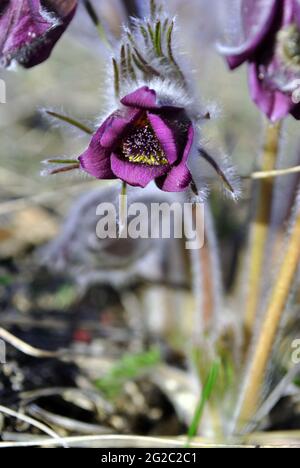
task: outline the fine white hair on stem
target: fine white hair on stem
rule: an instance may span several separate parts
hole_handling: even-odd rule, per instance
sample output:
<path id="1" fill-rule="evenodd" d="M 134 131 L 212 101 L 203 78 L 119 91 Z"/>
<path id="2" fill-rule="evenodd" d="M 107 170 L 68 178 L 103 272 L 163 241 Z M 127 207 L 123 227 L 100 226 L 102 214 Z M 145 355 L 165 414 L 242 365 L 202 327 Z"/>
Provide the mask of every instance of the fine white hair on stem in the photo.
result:
<path id="1" fill-rule="evenodd" d="M 179 81 L 168 79 L 169 78 L 163 79 L 156 77 L 147 81 L 148 86 L 156 91 L 158 99 L 158 103 L 163 106 L 175 106 L 185 108 L 188 112 L 190 108 L 192 114 L 195 113 L 194 109 L 194 105 L 193 98 L 182 85 Z M 136 85 L 131 83 L 126 86 L 125 90 L 125 94 L 129 93 L 138 87 L 145 85 L 145 81 L 139 80 Z"/>
<path id="2" fill-rule="evenodd" d="M 228 198 L 236 202 L 240 199 L 242 195 L 241 180 L 238 175 L 236 167 L 232 163 L 229 157 L 225 155 L 221 158 L 220 167 L 224 173 L 229 183 L 233 189 L 233 191 L 229 190 L 225 183 L 221 185 L 224 195 Z"/>
<path id="3" fill-rule="evenodd" d="M 74 180 L 75 176 L 80 180 L 86 175 L 80 169 L 78 160 L 76 161 L 69 157 L 65 157 L 63 159 L 59 158 L 56 163 L 56 160 L 52 158 L 44 161 L 42 163 L 45 167 L 39 173 L 41 177 L 46 177 L 50 175 L 52 176 L 58 176 L 62 174 L 66 177 L 68 175 L 72 177 L 72 180 Z M 60 162 L 60 160 L 65 162 Z"/>
<path id="4" fill-rule="evenodd" d="M 203 186 L 203 182 L 209 187 L 211 187 L 213 181 L 218 180 L 219 184 L 218 185 L 225 197 L 237 202 L 242 196 L 241 182 L 236 169 L 227 156 L 211 156 L 210 152 L 203 147 L 198 145 L 196 150 L 192 151 L 188 162 L 188 166 L 192 175 L 197 188 Z"/>
<path id="5" fill-rule="evenodd" d="M 205 111 L 209 116 L 211 120 L 216 120 L 222 117 L 223 112 L 222 107 L 216 102 L 211 100 L 205 101 L 207 100 L 203 100 L 202 106 Z"/>
<path id="6" fill-rule="evenodd" d="M 189 191 L 188 196 L 189 202 L 194 204 L 198 203 L 202 203 L 206 201 L 208 199 L 209 195 L 209 188 L 205 181 L 203 180 L 199 186 L 195 186 L 197 193 L 196 193 L 191 190 Z"/>
<path id="7" fill-rule="evenodd" d="M 75 119 L 74 116 L 65 111 L 62 107 L 58 108 L 54 107 L 44 108 L 46 107 L 40 107 L 39 111 L 43 119 L 44 119 L 54 128 L 61 128 L 66 129 L 76 135 L 76 137 L 83 137 L 88 134 L 91 134 L 93 130 L 93 124 L 89 121 L 80 121 Z"/>

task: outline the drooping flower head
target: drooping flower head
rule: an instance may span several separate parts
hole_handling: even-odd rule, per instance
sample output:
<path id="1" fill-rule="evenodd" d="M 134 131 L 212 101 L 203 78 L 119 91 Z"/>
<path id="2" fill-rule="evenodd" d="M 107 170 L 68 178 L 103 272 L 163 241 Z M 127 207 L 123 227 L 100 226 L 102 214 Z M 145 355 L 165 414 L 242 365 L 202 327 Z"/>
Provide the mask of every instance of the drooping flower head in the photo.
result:
<path id="1" fill-rule="evenodd" d="M 194 132 L 193 125 L 184 108 L 164 104 L 159 101 L 159 96 L 155 90 L 144 86 L 120 99 L 120 107 L 105 121 L 94 135 L 87 151 L 79 158 L 81 167 L 91 175 L 99 179 L 113 179 L 118 178 L 130 185 L 144 187 L 153 180 L 165 191 L 185 191 L 191 182 L 191 175 L 187 167 L 187 161 L 193 144 Z"/>
<path id="2" fill-rule="evenodd" d="M 234 13 L 235 29 L 238 33 L 228 46 L 223 45 L 218 48 L 224 54 L 231 69 L 235 69 L 243 63 L 248 61 L 249 69 L 249 83 L 252 99 L 271 121 L 276 121 L 285 117 L 290 113 L 298 119 L 300 115 L 299 95 L 300 85 L 300 4 L 299 0 L 239 0 L 240 11 Z"/>
<path id="3" fill-rule="evenodd" d="M 144 19 L 134 19 L 130 28 L 125 28 L 122 41 L 112 60 L 113 77 L 110 78 L 106 92 L 110 110 L 102 120 L 100 126 L 92 136 L 89 146 L 77 160 L 67 161 L 51 160 L 47 162 L 68 165 L 56 168 L 49 173 L 56 173 L 72 170 L 77 167 L 99 180 L 118 179 L 129 185 L 144 188 L 153 180 L 161 190 L 168 192 L 184 192 L 190 187 L 197 193 L 195 180 L 191 172 L 191 159 L 195 157 L 199 160 L 201 156 L 215 168 L 232 193 L 233 189 L 216 163 L 199 147 L 200 141 L 198 129 L 200 121 L 209 116 L 202 110 L 193 94 L 189 81 L 183 72 L 174 47 L 174 32 L 175 22 L 155 0 L 150 0 L 150 15 Z"/>
<path id="4" fill-rule="evenodd" d="M 154 180 L 159 188 L 165 191 L 176 192 L 186 190 L 193 180 L 187 165 L 194 142 L 196 130 L 193 118 L 188 109 L 189 101 L 186 81 L 174 57 L 172 45 L 174 22 L 155 8 L 148 20 L 136 20 L 134 30 L 126 30 L 119 56 L 113 60 L 114 76 L 114 110 L 95 133 L 88 148 L 79 158 L 81 168 L 98 179 L 119 179 L 133 186 L 144 187 Z"/>
<path id="5" fill-rule="evenodd" d="M 49 57 L 53 48 L 70 23 L 76 11 L 77 5 L 77 0 L 1 0 L 0 9 L 0 63 L 7 67 L 14 59 L 24 67 L 29 68 L 41 63 Z"/>

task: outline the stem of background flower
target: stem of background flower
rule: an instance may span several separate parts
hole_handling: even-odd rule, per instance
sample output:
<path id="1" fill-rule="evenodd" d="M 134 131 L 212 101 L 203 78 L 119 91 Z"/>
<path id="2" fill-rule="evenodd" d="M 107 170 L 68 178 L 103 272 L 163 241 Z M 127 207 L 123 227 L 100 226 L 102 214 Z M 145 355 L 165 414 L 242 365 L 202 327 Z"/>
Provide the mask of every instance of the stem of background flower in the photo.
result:
<path id="1" fill-rule="evenodd" d="M 94 7 L 90 1 L 91 0 L 84 0 L 83 2 L 86 10 L 93 23 L 96 27 L 96 28 L 101 40 L 105 43 L 108 48 L 111 49 L 112 47 L 110 42 L 106 34 L 106 32 L 103 26 L 97 13 L 94 8 Z"/>
<path id="2" fill-rule="evenodd" d="M 260 330 L 250 367 L 245 380 L 245 391 L 243 396 L 238 418 L 238 428 L 243 429 L 245 425 L 254 415 L 257 409 L 263 387 L 264 378 L 272 351 L 274 343 L 281 321 L 299 265 L 300 257 L 300 214 L 299 211 L 288 242 L 287 250 L 273 290 L 268 308 Z"/>
<path id="3" fill-rule="evenodd" d="M 274 181 L 271 179 L 265 179 L 259 183 L 258 189 L 259 191 L 258 202 L 256 215 L 251 228 L 251 243 L 249 259 L 250 259 L 250 265 L 248 285 L 248 293 L 246 305 L 245 328 L 249 339 L 253 332 L 257 311 L 261 294 L 261 286 L 265 251 L 269 230 L 269 224 L 271 216 Z M 281 122 L 272 125 L 267 123 L 265 144 L 263 150 L 262 171 L 270 171 L 275 169 L 278 155 L 281 131 Z"/>

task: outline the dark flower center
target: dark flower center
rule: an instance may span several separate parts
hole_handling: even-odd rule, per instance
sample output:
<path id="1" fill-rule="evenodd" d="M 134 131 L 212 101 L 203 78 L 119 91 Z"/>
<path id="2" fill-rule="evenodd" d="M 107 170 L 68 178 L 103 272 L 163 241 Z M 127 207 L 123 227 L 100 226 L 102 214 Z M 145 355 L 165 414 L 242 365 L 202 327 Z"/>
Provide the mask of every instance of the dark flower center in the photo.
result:
<path id="1" fill-rule="evenodd" d="M 280 32 L 279 38 L 279 42 L 281 43 L 283 59 L 291 65 L 300 66 L 300 31 L 296 25 L 291 25 Z"/>
<path id="2" fill-rule="evenodd" d="M 133 163 L 146 165 L 147 166 L 164 166 L 169 164 L 165 154 L 148 120 L 144 119 L 137 123 L 132 133 L 129 134 L 122 142 L 121 150 L 124 157 Z"/>

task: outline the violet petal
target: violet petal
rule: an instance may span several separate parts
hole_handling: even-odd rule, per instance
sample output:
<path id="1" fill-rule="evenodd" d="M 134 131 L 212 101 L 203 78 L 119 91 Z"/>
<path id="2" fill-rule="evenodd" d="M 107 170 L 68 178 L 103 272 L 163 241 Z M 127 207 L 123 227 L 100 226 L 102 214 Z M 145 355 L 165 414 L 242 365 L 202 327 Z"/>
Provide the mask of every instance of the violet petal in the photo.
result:
<path id="1" fill-rule="evenodd" d="M 142 111 L 138 109 L 128 109 L 127 112 L 121 115 L 121 114 L 117 112 L 111 116 L 113 117 L 110 121 L 106 120 L 107 124 L 101 138 L 101 144 L 104 148 L 113 150 L 115 146 L 122 138 L 129 131 L 133 125 L 142 115 Z"/>
<path id="2" fill-rule="evenodd" d="M 192 125 L 191 125 L 188 132 L 188 138 L 183 157 L 181 163 L 171 169 L 167 176 L 156 180 L 157 186 L 162 190 L 168 192 L 179 192 L 184 191 L 188 188 L 192 181 L 192 176 L 187 166 L 187 162 L 190 154 L 194 139 L 194 130 Z"/>
<path id="3" fill-rule="evenodd" d="M 148 118 L 154 132 L 156 136 L 159 141 L 164 152 L 170 165 L 174 164 L 177 160 L 179 156 L 174 135 L 171 129 L 159 115 L 148 113 Z"/>
<path id="4" fill-rule="evenodd" d="M 106 129 L 110 124 L 113 118 L 111 115 L 98 130 L 93 136 L 89 146 L 87 150 L 78 158 L 81 166 L 83 170 L 84 170 L 94 177 L 98 179 L 114 179 L 116 178 L 114 174 L 111 169 L 111 165 L 110 160 L 111 151 L 104 148 L 101 144 L 101 138 Z"/>
<path id="5" fill-rule="evenodd" d="M 280 1 L 276 0 L 241 0 L 240 4 L 241 14 L 240 39 L 239 44 L 229 45 L 220 44 L 218 47 L 220 53 L 221 53 L 225 56 L 230 67 L 232 69 L 236 68 L 250 58 L 253 53 L 261 43 L 269 32 L 276 16 L 280 10 Z M 229 8 L 229 14 L 232 14 Z"/>
<path id="6" fill-rule="evenodd" d="M 294 105 L 290 96 L 282 92 L 275 89 L 270 88 L 265 85 L 264 80 L 259 79 L 259 72 L 256 63 L 251 63 L 249 67 L 249 84 L 250 88 L 251 96 L 253 100 L 257 105 L 267 116 L 273 123 L 287 116 L 291 110 L 294 106 Z"/>
<path id="7" fill-rule="evenodd" d="M 121 99 L 121 102 L 124 106 L 137 108 L 142 109 L 155 109 L 159 107 L 156 102 L 156 92 L 148 87 L 144 86 L 135 91 Z"/>
<path id="8" fill-rule="evenodd" d="M 67 0 L 63 3 L 58 0 L 48 0 L 46 4 L 40 0 L 11 0 L 0 8 L 0 58 L 5 65 L 9 65 L 11 60 L 15 59 L 26 68 L 34 66 L 42 62 L 48 58 L 54 46 L 69 24 L 75 13 L 77 6 L 77 0 Z"/>
<path id="9" fill-rule="evenodd" d="M 123 159 L 116 154 L 112 154 L 111 159 L 111 167 L 116 177 L 129 184 L 130 185 L 144 188 L 152 181 L 158 177 L 160 177 L 166 173 L 169 169 L 169 166 L 146 166 L 141 164 L 137 164 L 127 161 Z"/>

